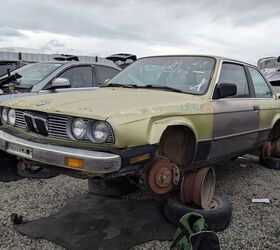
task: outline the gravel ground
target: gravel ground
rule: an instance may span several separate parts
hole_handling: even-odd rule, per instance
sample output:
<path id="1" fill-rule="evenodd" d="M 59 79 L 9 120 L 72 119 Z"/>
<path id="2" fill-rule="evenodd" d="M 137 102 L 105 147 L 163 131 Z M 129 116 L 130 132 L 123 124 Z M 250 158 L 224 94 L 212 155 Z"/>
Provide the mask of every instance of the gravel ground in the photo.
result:
<path id="1" fill-rule="evenodd" d="M 257 164 L 257 158 L 248 154 L 245 158 L 219 164 L 217 168 L 217 192 L 222 192 L 228 194 L 233 206 L 233 212 L 232 221 L 229 227 L 222 232 L 218 233 L 222 249 L 280 249 L 280 171 L 272 170 L 262 167 Z M 19 181 L 6 183 L 0 182 L 0 249 L 63 249 L 63 248 L 47 241 L 32 239 L 18 233 L 14 230 L 10 220 L 10 214 L 14 212 L 22 215 L 28 220 L 44 217 L 54 213 L 64 206 L 68 199 L 75 196 L 87 192 L 87 181 L 76 179 L 66 176 L 61 175 L 54 178 L 46 180 L 33 180 L 23 179 Z M 152 241 L 135 247 L 134 249 L 169 249 L 170 242 Z M 267 197 L 271 199 L 272 203 L 268 205 L 260 204 L 252 204 L 251 197 Z M 141 196 L 142 192 L 135 194 Z"/>

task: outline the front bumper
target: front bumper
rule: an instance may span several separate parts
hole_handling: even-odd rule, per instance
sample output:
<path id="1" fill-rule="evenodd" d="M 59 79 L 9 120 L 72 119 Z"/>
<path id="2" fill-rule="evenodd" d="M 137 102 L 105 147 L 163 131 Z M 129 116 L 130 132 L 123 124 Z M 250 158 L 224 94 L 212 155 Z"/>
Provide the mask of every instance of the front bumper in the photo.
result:
<path id="1" fill-rule="evenodd" d="M 121 168 L 122 162 L 121 158 L 119 155 L 111 153 L 87 150 L 47 144 L 43 144 L 38 142 L 34 142 L 21 138 L 12 135 L 6 132 L 0 130 L 0 149 L 8 153 L 19 156 L 23 158 L 44 163 L 49 165 L 53 165 L 72 169 L 76 169 L 67 165 L 66 160 L 69 157 L 77 159 L 83 161 L 83 166 L 80 170 L 97 174 L 103 174 L 112 173 L 117 171 Z"/>

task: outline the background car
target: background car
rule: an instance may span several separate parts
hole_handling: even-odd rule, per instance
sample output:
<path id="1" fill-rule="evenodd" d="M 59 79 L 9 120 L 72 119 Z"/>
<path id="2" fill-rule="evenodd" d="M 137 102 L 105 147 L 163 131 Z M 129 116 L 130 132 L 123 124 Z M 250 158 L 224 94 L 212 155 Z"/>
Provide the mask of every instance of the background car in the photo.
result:
<path id="1" fill-rule="evenodd" d="M 105 81 L 111 78 L 120 72 L 121 69 L 116 66 L 103 64 L 96 62 L 59 61 L 54 61 L 50 62 L 44 62 L 29 64 L 13 71 L 10 74 L 6 74 L 0 78 L 0 86 L 4 95 L 0 96 L 0 102 L 12 97 L 6 94 L 17 94 L 17 96 L 44 93 L 58 92 L 71 91 L 79 89 L 98 87 L 103 85 Z"/>
<path id="2" fill-rule="evenodd" d="M 280 93 L 280 57 L 265 57 L 267 58 L 263 58 L 259 59 L 257 64 L 259 68 L 266 78 L 271 84 L 276 92 L 279 93 Z"/>
<path id="3" fill-rule="evenodd" d="M 18 60 L 0 60 L 0 77 L 6 74 L 8 70 L 12 71 L 23 66 L 27 65 L 29 63 L 27 62 L 26 62 Z"/>
<path id="4" fill-rule="evenodd" d="M 136 61 L 137 60 L 137 56 L 132 54 L 122 53 L 117 53 L 119 54 L 114 54 L 106 57 L 106 59 L 111 61 L 115 63 L 119 67 L 123 69 L 130 65 L 132 63 Z"/>

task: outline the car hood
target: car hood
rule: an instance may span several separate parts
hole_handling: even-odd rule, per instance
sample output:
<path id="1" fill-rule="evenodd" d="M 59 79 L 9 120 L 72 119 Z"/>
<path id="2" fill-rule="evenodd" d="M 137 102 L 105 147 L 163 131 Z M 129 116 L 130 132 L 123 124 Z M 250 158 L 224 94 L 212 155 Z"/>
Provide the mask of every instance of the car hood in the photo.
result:
<path id="1" fill-rule="evenodd" d="M 41 95 L 30 97 L 18 98 L 4 102 L 2 105 L 12 107 L 17 109 L 32 110 L 58 114 L 89 118 L 103 120 L 114 117 L 119 117 L 130 116 L 131 118 L 136 116 L 141 119 L 156 113 L 176 113 L 189 110 L 189 112 L 200 111 L 200 107 L 203 103 L 204 97 L 181 93 L 151 89 L 136 89 L 107 87 L 89 91 L 82 91 L 62 93 Z"/>

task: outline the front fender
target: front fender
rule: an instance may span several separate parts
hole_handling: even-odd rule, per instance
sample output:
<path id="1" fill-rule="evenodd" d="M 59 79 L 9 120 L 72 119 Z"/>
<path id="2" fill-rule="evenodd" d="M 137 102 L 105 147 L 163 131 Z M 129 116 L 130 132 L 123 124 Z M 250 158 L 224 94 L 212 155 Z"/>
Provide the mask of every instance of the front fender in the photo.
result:
<path id="1" fill-rule="evenodd" d="M 191 121 L 187 119 L 182 117 L 178 118 L 179 117 L 173 118 L 175 117 L 170 117 L 164 119 L 158 120 L 152 123 L 149 130 L 148 139 L 148 143 L 151 144 L 155 144 L 159 143 L 161 137 L 166 128 L 170 126 L 184 126 L 188 128 L 192 131 L 195 136 L 195 141 L 197 141 L 198 135 L 194 125 Z"/>

